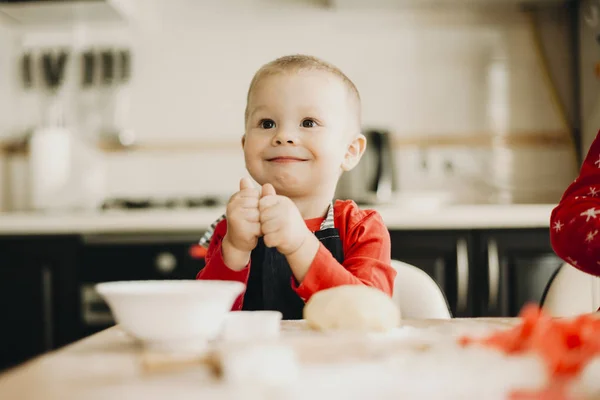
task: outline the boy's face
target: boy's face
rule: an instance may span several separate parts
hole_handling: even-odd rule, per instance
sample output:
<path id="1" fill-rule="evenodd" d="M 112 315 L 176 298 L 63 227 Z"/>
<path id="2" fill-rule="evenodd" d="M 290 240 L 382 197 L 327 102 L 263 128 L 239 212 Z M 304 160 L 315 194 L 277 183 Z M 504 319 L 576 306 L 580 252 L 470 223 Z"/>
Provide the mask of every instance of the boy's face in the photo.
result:
<path id="1" fill-rule="evenodd" d="M 346 86 L 339 78 L 325 71 L 310 70 L 306 71 L 278 73 L 264 78 L 255 86 L 248 101 L 248 116 L 243 144 L 246 166 L 252 178 L 260 184 L 271 183 L 278 193 L 290 197 L 301 197 L 313 194 L 332 192 L 342 171 L 353 168 L 364 149 L 364 139 L 362 139 L 362 148 L 357 148 L 356 141 L 356 112 Z"/>

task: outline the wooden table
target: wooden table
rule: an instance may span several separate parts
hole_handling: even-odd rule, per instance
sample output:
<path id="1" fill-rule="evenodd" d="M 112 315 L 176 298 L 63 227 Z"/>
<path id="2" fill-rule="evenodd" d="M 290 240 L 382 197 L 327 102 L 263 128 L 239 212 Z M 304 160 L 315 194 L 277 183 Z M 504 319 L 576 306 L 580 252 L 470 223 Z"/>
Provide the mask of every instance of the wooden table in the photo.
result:
<path id="1" fill-rule="evenodd" d="M 225 383 L 214 375 L 206 364 L 198 363 L 168 371 L 149 371 L 143 367 L 141 362 L 145 353 L 142 347 L 117 326 L 91 336 L 59 350 L 44 355 L 0 375 L 0 399 L 43 399 L 47 400 L 84 399 L 88 400 L 99 399 L 208 399 L 267 398 L 289 398 L 290 387 L 285 395 L 270 389 L 242 387 Z M 413 340 L 423 338 L 433 343 L 447 341 L 451 343 L 455 337 L 464 334 L 479 334 L 508 327 L 515 323 L 516 319 L 482 319 L 425 320 L 404 321 L 402 331 L 411 333 Z M 282 324 L 282 338 L 307 337 L 320 334 L 304 330 L 301 322 L 284 322 Z M 310 393 L 311 398 L 333 398 L 330 391 L 326 396 L 324 389 L 318 393 Z M 432 376 L 424 377 L 432 382 L 439 382 L 440 376 L 435 375 L 435 365 L 430 365 Z M 352 379 L 347 377 L 340 382 L 332 382 L 332 386 L 347 387 Z M 411 398 L 411 396 L 403 396 L 396 390 L 392 393 L 387 392 L 390 399 Z M 454 368 L 460 371 L 463 360 L 454 358 Z M 301 389 L 293 390 L 301 398 L 306 398 Z M 490 367 L 483 360 L 482 371 Z M 355 391 L 355 398 L 361 398 L 360 392 Z M 319 372 L 313 371 L 313 375 L 324 376 Z M 442 391 L 439 398 L 448 398 Z M 474 383 L 479 380 L 479 376 L 473 376 Z M 388 398 L 382 394 L 375 398 Z M 430 354 L 429 361 L 434 360 Z M 380 371 L 377 376 L 382 376 Z"/>

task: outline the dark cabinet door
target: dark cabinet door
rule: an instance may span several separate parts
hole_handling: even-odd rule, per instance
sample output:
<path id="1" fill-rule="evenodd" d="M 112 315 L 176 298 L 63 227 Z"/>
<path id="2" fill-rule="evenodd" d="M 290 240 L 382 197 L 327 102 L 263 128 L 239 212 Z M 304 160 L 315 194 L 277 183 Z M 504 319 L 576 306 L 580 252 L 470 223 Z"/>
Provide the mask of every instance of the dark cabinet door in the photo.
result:
<path id="1" fill-rule="evenodd" d="M 51 285 L 52 275 L 51 269 L 47 267 L 32 266 L 25 262 L 10 258 L 3 255 L 0 262 L 0 309 L 3 322 L 0 331 L 0 369 L 14 365 L 36 355 L 51 349 L 53 344 L 52 329 L 52 289 Z"/>
<path id="2" fill-rule="evenodd" d="M 411 264 L 423 270 L 433 278 L 445 294 L 453 316 L 458 317 L 466 317 L 473 316 L 473 306 L 471 289 L 472 285 L 471 269 L 472 265 L 472 257 L 470 249 L 472 240 L 471 234 L 466 231 L 391 231 L 392 251 L 392 258 Z"/>
<path id="3" fill-rule="evenodd" d="M 194 258 L 189 252 L 196 241 L 199 234 L 194 236 L 180 235 L 171 237 L 167 235 L 154 237 L 138 235 L 124 235 L 92 236 L 84 237 L 81 259 L 81 281 L 93 283 L 122 280 L 153 280 L 176 279 L 194 279 L 204 264 L 204 260 Z"/>
<path id="4" fill-rule="evenodd" d="M 553 251 L 550 242 L 548 229 L 520 229 L 520 230 L 483 231 L 478 237 L 479 241 L 477 263 L 482 267 L 477 270 L 477 281 L 483 283 L 478 285 L 477 307 L 482 316 L 516 316 L 524 305 L 528 303 L 539 303 L 542 298 L 545 288 L 554 272 L 564 263 Z"/>
<path id="5" fill-rule="evenodd" d="M 76 338 L 76 319 L 78 311 L 75 259 L 77 255 L 76 239 L 0 238 L 0 310 L 2 317 L 2 329 L 0 329 L 0 368 L 16 365 L 32 357 L 69 343 Z"/>

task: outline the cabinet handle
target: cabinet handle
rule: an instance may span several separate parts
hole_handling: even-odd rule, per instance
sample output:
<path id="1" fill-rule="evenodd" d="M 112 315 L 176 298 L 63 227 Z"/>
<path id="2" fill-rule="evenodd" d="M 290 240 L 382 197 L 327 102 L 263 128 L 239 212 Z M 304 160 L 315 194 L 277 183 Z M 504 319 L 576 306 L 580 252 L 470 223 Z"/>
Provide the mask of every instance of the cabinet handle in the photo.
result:
<path id="1" fill-rule="evenodd" d="M 457 252 L 457 311 L 462 312 L 466 311 L 468 294 L 469 268 L 469 262 L 467 242 L 463 237 L 457 241 L 456 254 Z"/>
<path id="2" fill-rule="evenodd" d="M 156 257 L 155 262 L 155 266 L 157 271 L 162 274 L 165 275 L 172 273 L 176 269 L 177 265 L 177 259 L 172 253 L 168 252 L 162 252 Z"/>
<path id="3" fill-rule="evenodd" d="M 493 310 L 497 308 L 498 304 L 499 287 L 500 277 L 500 265 L 497 242 L 491 238 L 488 242 L 488 283 L 489 287 L 488 300 L 488 309 Z"/>
<path id="4" fill-rule="evenodd" d="M 43 266 L 41 271 L 42 307 L 43 314 L 44 342 L 45 350 L 48 351 L 53 348 L 53 312 L 52 289 L 52 270 L 47 266 Z"/>

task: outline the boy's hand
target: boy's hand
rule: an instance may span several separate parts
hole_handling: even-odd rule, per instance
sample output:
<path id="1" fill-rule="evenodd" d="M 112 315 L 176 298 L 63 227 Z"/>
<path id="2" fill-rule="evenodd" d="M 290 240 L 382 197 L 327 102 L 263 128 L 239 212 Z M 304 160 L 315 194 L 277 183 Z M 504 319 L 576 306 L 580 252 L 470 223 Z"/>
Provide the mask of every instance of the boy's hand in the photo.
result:
<path id="1" fill-rule="evenodd" d="M 286 256 L 292 254 L 300 248 L 306 239 L 311 233 L 308 229 L 298 209 L 291 199 L 287 197 L 277 195 L 274 188 L 271 184 L 265 184 L 262 188 L 262 194 L 259 202 L 260 220 L 261 230 L 264 237 L 265 246 L 274 247 L 281 253 Z"/>
<path id="2" fill-rule="evenodd" d="M 227 232 L 222 243 L 222 252 L 224 261 L 227 266 L 234 270 L 241 270 L 247 265 L 250 259 L 250 253 L 256 246 L 259 237 L 261 233 L 261 228 L 259 210 L 259 203 L 260 195 L 259 190 L 253 187 L 252 182 L 249 178 L 243 178 L 240 182 L 240 190 L 232 196 L 228 203 L 226 212 L 227 228 Z"/>

